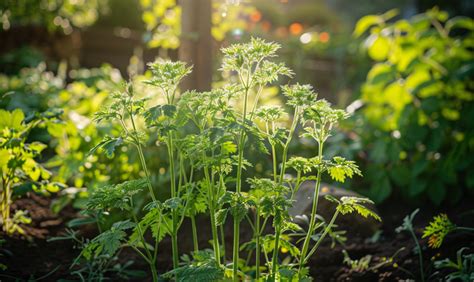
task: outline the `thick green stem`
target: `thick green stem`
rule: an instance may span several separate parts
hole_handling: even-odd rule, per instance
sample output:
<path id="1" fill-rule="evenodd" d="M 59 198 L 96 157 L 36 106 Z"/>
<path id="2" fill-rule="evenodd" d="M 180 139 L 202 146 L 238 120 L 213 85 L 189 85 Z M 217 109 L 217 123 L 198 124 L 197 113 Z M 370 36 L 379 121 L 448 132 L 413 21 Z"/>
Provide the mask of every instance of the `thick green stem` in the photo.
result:
<path id="1" fill-rule="evenodd" d="M 217 227 L 215 217 L 215 201 L 214 199 L 215 195 L 213 187 L 214 187 L 213 182 L 209 174 L 209 168 L 205 166 L 204 170 L 205 178 L 208 185 L 208 200 L 210 217 L 211 225 L 211 229 L 213 245 L 215 259 L 217 263 L 218 267 L 220 264 L 220 247 L 218 238 Z"/>
<path id="2" fill-rule="evenodd" d="M 226 251 L 225 237 L 224 226 L 225 222 L 224 222 L 218 227 L 220 227 L 220 231 L 222 250 L 222 255 L 221 253 L 223 263 L 225 263 L 226 259 Z M 224 191 L 225 193 L 225 187 L 224 178 L 222 174 L 220 174 L 219 177 L 219 187 L 217 193 L 215 193 L 216 195 L 216 197 L 218 197 L 223 194 Z"/>
<path id="3" fill-rule="evenodd" d="M 304 264 L 304 260 L 308 251 L 310 242 L 311 242 L 311 236 L 313 235 L 315 223 L 316 223 L 316 218 L 318 202 L 320 189 L 321 179 L 321 170 L 322 169 L 318 168 L 317 179 L 315 186 L 315 189 L 313 197 L 312 208 L 310 223 L 305 239 L 303 245 L 300 258 L 300 269 L 302 268 Z M 319 144 L 318 156 L 321 161 L 322 158 L 323 144 L 321 141 Z"/>
<path id="4" fill-rule="evenodd" d="M 226 257 L 226 248 L 225 239 L 224 224 L 223 224 L 221 225 L 220 226 L 220 233 L 222 245 L 222 260 L 225 265 Z"/>
<path id="5" fill-rule="evenodd" d="M 175 208 L 172 212 L 172 227 L 171 234 L 172 248 L 173 266 L 175 270 L 178 266 L 179 262 L 178 245 L 178 237 L 177 239 L 178 231 L 178 212 Z M 177 196 L 175 177 L 174 153 L 173 137 L 172 133 L 168 133 L 168 146 L 169 168 L 170 172 L 171 190 L 171 197 L 173 198 Z"/>
<path id="6" fill-rule="evenodd" d="M 272 264 L 272 273 L 273 281 L 276 281 L 276 276 L 278 269 L 279 261 L 278 263 L 279 244 L 280 237 L 281 233 L 281 227 L 279 223 L 275 228 L 275 246 L 273 251 Z"/>
<path id="7" fill-rule="evenodd" d="M 276 153 L 276 149 L 274 145 L 271 145 L 272 154 L 273 166 L 273 170 L 274 180 L 276 183 L 278 175 L 277 174 L 277 162 Z"/>
<path id="8" fill-rule="evenodd" d="M 193 238 L 193 248 L 196 253 L 199 249 L 198 243 L 198 239 L 196 223 L 195 217 L 193 214 L 191 217 L 192 232 Z"/>
<path id="9" fill-rule="evenodd" d="M 240 132 L 238 148 L 238 161 L 236 181 L 236 191 L 239 195 L 241 191 L 242 181 L 242 173 L 243 157 L 243 153 L 245 138 L 245 134 L 244 127 L 246 122 L 248 95 L 249 89 L 247 85 L 244 95 L 244 107 L 242 119 L 242 128 Z M 238 281 L 238 271 L 239 251 L 240 229 L 240 223 L 237 217 L 234 217 L 233 252 L 233 281 L 236 282 Z"/>
<path id="10" fill-rule="evenodd" d="M 214 203 L 212 209 L 210 207 L 210 214 L 212 230 L 213 244 L 215 255 L 215 259 L 217 263 L 218 266 L 220 266 L 220 247 L 219 243 L 218 234 L 215 216 L 215 212 Z"/>
<path id="11" fill-rule="evenodd" d="M 258 281 L 260 277 L 260 258 L 261 254 L 260 239 L 260 218 L 258 206 L 257 205 L 256 212 L 255 234 L 256 248 L 256 255 L 255 259 L 256 263 L 255 262 L 256 268 L 256 281 Z"/>

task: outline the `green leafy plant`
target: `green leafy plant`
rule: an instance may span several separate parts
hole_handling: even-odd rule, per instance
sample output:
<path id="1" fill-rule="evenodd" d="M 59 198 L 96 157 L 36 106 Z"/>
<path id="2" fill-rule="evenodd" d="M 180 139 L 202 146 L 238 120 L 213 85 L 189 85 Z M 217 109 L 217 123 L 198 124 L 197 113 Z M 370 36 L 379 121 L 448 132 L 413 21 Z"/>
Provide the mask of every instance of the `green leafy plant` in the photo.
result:
<path id="1" fill-rule="evenodd" d="M 474 254 L 468 254 L 464 255 L 463 252 L 469 248 L 462 248 L 457 251 L 456 260 L 457 261 L 453 261 L 448 258 L 442 260 L 438 260 L 434 262 L 435 268 L 438 269 L 445 269 L 452 270 L 452 272 L 446 275 L 442 280 L 449 281 L 472 281 L 474 278 Z"/>
<path id="2" fill-rule="evenodd" d="M 439 214 L 433 218 L 433 219 L 425 229 L 422 238 L 428 238 L 428 245 L 433 248 L 439 248 L 448 234 L 457 231 L 461 231 L 474 232 L 474 228 L 466 227 L 462 227 L 458 226 L 451 222 L 451 221 L 446 214 Z"/>
<path id="3" fill-rule="evenodd" d="M 422 250 L 414 229 L 413 222 L 416 215 L 419 211 L 419 209 L 415 209 L 411 214 L 406 216 L 403 220 L 403 221 L 402 225 L 396 228 L 396 232 L 400 233 L 405 231 L 409 233 L 413 239 L 415 243 L 415 247 L 414 251 L 417 255 L 418 254 L 420 273 L 420 279 L 421 281 L 425 281 L 425 270 L 423 266 L 423 255 Z"/>
<path id="4" fill-rule="evenodd" d="M 22 69 L 17 75 L 8 75 L 0 74 L 0 95 L 4 95 L 4 99 L 0 99 L 0 107 L 11 111 L 20 108 L 28 116 L 49 111 L 53 108 L 62 108 L 62 113 L 57 119 L 46 121 L 44 126 L 31 132 L 28 138 L 33 141 L 39 141 L 48 145 L 45 155 L 44 167 L 52 172 L 50 181 L 64 183 L 70 188 L 59 191 L 59 196 L 53 199 L 53 211 L 58 212 L 64 207 L 71 203 L 74 207 L 79 208 L 84 206 L 85 199 L 94 186 L 120 182 L 138 176 L 139 164 L 133 162 L 139 156 L 132 151 L 123 151 L 115 152 L 113 158 L 109 158 L 105 155 L 88 155 L 91 145 L 100 142 L 104 135 L 116 132 L 121 127 L 117 124 L 104 124 L 96 125 L 92 120 L 95 112 L 99 110 L 102 104 L 109 102 L 110 94 L 118 88 L 122 79 L 118 70 L 106 65 L 99 68 L 87 69 L 76 69 L 66 72 L 66 65 L 60 65 L 57 74 L 46 70 L 46 63 L 41 63 L 35 67 Z"/>
<path id="5" fill-rule="evenodd" d="M 27 216 L 27 212 L 22 210 L 17 210 L 13 216 L 11 216 L 11 205 L 13 201 L 21 192 L 32 191 L 39 192 L 48 194 L 58 192 L 63 185 L 58 183 L 48 181 L 51 177 L 51 173 L 37 160 L 41 153 L 47 146 L 40 142 L 28 142 L 28 136 L 31 130 L 44 125 L 46 121 L 54 118 L 58 115 L 53 111 L 26 118 L 22 110 L 17 109 L 13 111 L 0 110 L 0 154 L 1 194 L 0 198 L 1 208 L 1 223 L 3 231 L 10 235 L 15 233 L 26 234 L 19 224 L 27 224 L 32 221 Z"/>
<path id="6" fill-rule="evenodd" d="M 357 130 L 361 138 L 361 147 L 369 148 L 366 172 L 370 189 L 364 192 L 377 202 L 381 202 L 394 193 L 400 194 L 407 199 L 427 198 L 437 206 L 444 201 L 457 202 L 463 194 L 472 192 L 474 185 L 474 179 L 471 173 L 474 163 L 472 159 L 464 157 L 472 150 L 472 131 L 473 108 L 472 75 L 474 68 L 471 46 L 474 27 L 473 20 L 465 17 L 456 17 L 450 18 L 446 12 L 434 8 L 409 19 L 391 20 L 398 13 L 393 10 L 381 15 L 369 15 L 360 19 L 355 28 L 354 35 L 360 37 L 367 33 L 364 44 L 367 48 L 368 55 L 375 61 L 361 89 L 361 101 L 364 106 L 361 110 L 361 121 L 365 125 Z"/>
<path id="7" fill-rule="evenodd" d="M 181 94 L 178 88 L 180 81 L 192 70 L 183 63 L 159 60 L 149 65 L 151 72 L 145 83 L 158 90 L 145 97 L 130 83 L 111 96 L 111 104 L 96 114 L 96 121 L 117 123 L 122 129 L 112 136 L 107 136 L 90 151 L 91 155 L 102 151 L 111 158 L 121 146 L 133 145 L 138 153 L 143 178 L 94 189 L 87 206 L 92 213 L 103 216 L 120 210 L 128 214 L 132 220 L 118 221 L 89 242 L 82 253 L 85 258 L 102 254 L 115 255 L 122 247 L 132 247 L 149 265 L 155 282 L 158 278 L 156 263 L 159 242 L 166 236 L 171 236 L 173 269 L 162 276 L 185 282 L 191 276 L 195 279 L 220 280 L 231 277 L 234 281 L 251 277 L 257 280 L 304 279 L 308 272 L 305 266 L 309 258 L 327 236 L 340 238 L 335 222 L 338 216 L 355 212 L 365 217 L 381 218 L 365 206 L 373 203 L 369 199 L 352 197 L 328 198 L 336 204 L 335 214 L 328 223 L 317 215 L 317 205 L 323 172 L 340 182 L 362 173 L 354 162 L 341 157 L 324 159 L 323 146 L 337 122 L 347 117 L 345 111 L 332 109 L 327 101 L 318 99 L 311 86 L 298 84 L 283 86 L 282 91 L 293 114 L 288 129 L 282 118 L 287 115 L 285 107 L 261 105 L 263 90 L 267 85 L 277 82 L 281 76 L 291 76 L 292 72 L 282 64 L 269 61 L 276 55 L 279 45 L 254 38 L 249 43 L 232 45 L 223 49 L 222 71 L 230 74 L 230 83 L 207 92 L 188 91 Z M 167 151 L 168 169 L 161 174 L 169 178 L 169 198 L 164 201 L 158 200 L 148 163 L 152 161 L 144 153 L 149 136 L 154 137 L 156 145 L 165 147 Z M 313 206 L 308 230 L 294 223 L 288 212 L 303 181 L 316 180 Z M 296 137 L 300 125 L 304 132 L 301 137 L 314 139 L 319 145 L 318 155 L 312 158 L 294 157 L 288 159 L 290 144 Z M 261 154 L 270 154 L 272 161 L 272 168 L 267 177 L 244 177 L 254 165 L 246 158 L 255 151 Z M 194 251 L 191 256 L 184 255 L 180 266 L 178 242 L 179 229 L 186 217 L 191 219 Z M 202 251 L 197 242 L 199 229 L 195 222 L 195 215 L 208 212 L 211 231 L 211 251 Z M 228 216 L 233 218 L 233 249 L 231 263 L 226 263 L 224 227 Z M 247 221 L 253 232 L 252 240 L 241 245 L 240 228 L 243 221 Z M 143 217 L 139 209 L 138 199 L 145 199 Z M 287 168 L 295 169 L 297 178 L 288 177 Z M 151 232 L 154 244 L 148 243 L 145 234 Z M 280 259 L 280 252 L 289 253 L 283 264 Z M 270 235 L 265 231 L 271 222 L 274 232 Z M 255 256 L 255 266 L 248 266 L 251 256 Z M 241 251 L 247 251 L 247 260 L 241 259 Z"/>
<path id="8" fill-rule="evenodd" d="M 118 260 L 118 254 L 112 255 L 116 252 L 103 253 L 97 252 L 91 252 L 92 248 L 91 246 L 96 246 L 95 242 L 89 242 L 79 235 L 78 232 L 72 229 L 66 229 L 65 235 L 53 237 L 48 239 L 49 242 L 68 240 L 72 241 L 75 245 L 77 249 L 81 250 L 81 254 L 75 260 L 70 267 L 72 275 L 77 276 L 83 281 L 101 281 L 105 280 L 110 276 L 122 279 L 135 279 L 144 278 L 146 272 L 139 270 L 131 269 L 131 268 L 135 261 L 130 260 L 122 264 Z M 104 242 L 104 246 L 107 244 L 109 251 L 114 241 L 112 243 Z M 105 238 L 113 236 L 105 235 L 100 239 L 95 240 L 99 241 Z M 87 257 L 82 254 L 87 253 Z"/>
<path id="9" fill-rule="evenodd" d="M 92 25 L 97 19 L 99 15 L 98 10 L 106 7 L 107 0 L 96 0 L 80 3 L 68 0 L 66 1 L 48 1 L 44 0 L 32 2 L 19 2 L 7 0 L 0 5 L 0 15 L 3 21 L 2 28 L 7 30 L 16 25 L 42 25 L 50 31 L 61 30 L 68 34 L 72 33 L 72 28 L 83 28 Z"/>

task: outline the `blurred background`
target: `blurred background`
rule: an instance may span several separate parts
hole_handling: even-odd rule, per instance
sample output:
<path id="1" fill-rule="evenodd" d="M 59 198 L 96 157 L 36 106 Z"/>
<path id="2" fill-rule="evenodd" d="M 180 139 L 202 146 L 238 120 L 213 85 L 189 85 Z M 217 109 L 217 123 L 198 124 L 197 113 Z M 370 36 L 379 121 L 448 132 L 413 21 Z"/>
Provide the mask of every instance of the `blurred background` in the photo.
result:
<path id="1" fill-rule="evenodd" d="M 0 95 L 7 94 L 0 102 L 0 107 L 8 109 L 20 108 L 27 113 L 40 112 L 53 108 L 63 108 L 62 123 L 50 124 L 46 130 L 36 132 L 35 138 L 49 144 L 49 152 L 44 157 L 48 167 L 56 172 L 56 180 L 75 188 L 74 192 L 54 200 L 58 210 L 97 184 L 121 181 L 139 173 L 135 156 L 124 147 L 110 159 L 103 156 L 86 156 L 88 150 L 106 134 L 117 129 L 112 126 L 93 124 L 91 118 L 112 91 L 124 80 L 147 76 L 146 64 L 159 57 L 185 61 L 194 66 L 194 72 L 182 85 L 183 89 L 208 90 L 226 80 L 220 72 L 220 48 L 236 42 L 246 42 L 253 36 L 280 43 L 282 47 L 276 60 L 285 62 L 296 74 L 291 80 L 279 83 L 307 83 L 313 85 L 321 97 L 340 107 L 347 108 L 353 115 L 335 134 L 328 149 L 328 155 L 339 154 L 358 161 L 365 176 L 346 183 L 348 187 L 381 203 L 388 199 L 427 205 L 455 204 L 465 195 L 472 195 L 474 188 L 473 76 L 474 62 L 472 54 L 474 2 L 469 0 L 401 0 L 397 1 L 369 0 L 350 1 L 338 0 L 192 0 L 2 0 L 0 4 Z M 146 153 L 155 161 L 151 164 L 154 182 L 167 182 L 166 165 L 161 160 L 164 153 L 157 149 Z M 304 141 L 293 145 L 294 154 L 311 155 L 316 145 Z M 269 99 L 282 100 L 278 86 L 266 89 Z M 258 155 L 254 161 L 262 164 L 255 170 L 263 173 L 267 167 L 266 158 Z M 140 85 L 144 93 L 149 90 Z M 157 141 L 150 137 L 150 144 Z"/>

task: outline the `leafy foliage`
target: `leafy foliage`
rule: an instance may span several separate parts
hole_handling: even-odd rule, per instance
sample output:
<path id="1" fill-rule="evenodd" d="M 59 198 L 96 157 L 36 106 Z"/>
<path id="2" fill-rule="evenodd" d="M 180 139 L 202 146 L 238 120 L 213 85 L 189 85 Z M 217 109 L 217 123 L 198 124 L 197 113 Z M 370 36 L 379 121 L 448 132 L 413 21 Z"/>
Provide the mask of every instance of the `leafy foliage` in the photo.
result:
<path id="1" fill-rule="evenodd" d="M 375 204 L 371 200 L 366 198 L 352 197 L 341 197 L 339 200 L 333 197 L 329 196 L 328 195 L 327 199 L 334 202 L 338 203 L 337 211 L 344 215 L 345 214 L 356 212 L 362 216 L 366 218 L 371 217 L 381 222 L 381 218 L 374 212 L 365 206 L 363 204 Z"/>
<path id="2" fill-rule="evenodd" d="M 87 195 L 87 187 L 101 186 L 110 183 L 115 183 L 138 177 L 138 166 L 131 161 L 135 158 L 132 151 L 125 152 L 125 148 L 115 151 L 111 159 L 105 154 L 88 154 L 93 144 L 99 143 L 105 135 L 113 136 L 120 127 L 110 123 L 102 123 L 98 126 L 92 122 L 93 114 L 100 109 L 101 105 L 109 103 L 110 93 L 116 90 L 121 81 L 121 77 L 118 70 L 105 65 L 100 68 L 70 70 L 65 77 L 65 70 L 62 65 L 57 76 L 46 69 L 46 65 L 42 63 L 34 68 L 23 69 L 19 74 L 9 75 L 0 74 L 1 94 L 0 107 L 7 109 L 22 109 L 27 119 L 34 116 L 38 113 L 47 113 L 56 117 L 45 122 L 44 126 L 31 132 L 28 138 L 33 141 L 40 141 L 48 146 L 45 165 L 52 173 L 50 182 L 66 183 L 70 188 L 60 193 L 57 198 L 53 199 L 53 211 L 57 212 L 62 208 L 70 203 L 77 207 L 82 207 L 84 200 Z M 61 108 L 60 113 L 56 109 Z"/>
<path id="3" fill-rule="evenodd" d="M 332 162 L 328 169 L 330 176 L 335 180 L 343 183 L 347 177 L 351 178 L 355 174 L 362 176 L 361 172 L 358 168 L 354 161 L 348 161 L 344 158 L 335 156 Z"/>
<path id="4" fill-rule="evenodd" d="M 90 260 L 94 258 L 103 254 L 109 256 L 113 256 L 120 247 L 123 242 L 124 244 L 126 235 L 125 230 L 129 229 L 134 227 L 134 223 L 127 220 L 114 223 L 110 229 L 100 234 L 89 242 L 82 251 L 81 255 Z"/>
<path id="5" fill-rule="evenodd" d="M 447 234 L 448 234 L 457 227 L 451 222 L 446 214 L 441 214 L 436 216 L 435 216 L 428 226 L 425 229 L 422 237 L 424 238 L 428 237 L 429 239 L 428 243 L 430 247 L 435 248 L 439 248 Z"/>
<path id="6" fill-rule="evenodd" d="M 110 103 L 96 114 L 96 121 L 119 124 L 120 129 L 109 135 L 91 149 L 91 155 L 104 150 L 109 157 L 113 157 L 119 146 L 131 144 L 136 148 L 144 178 L 119 184 L 100 187 L 91 195 L 88 206 L 91 210 L 112 212 L 115 208 L 125 211 L 133 217 L 133 230 L 129 236 L 121 229 L 114 227 L 102 234 L 112 245 L 103 246 L 102 237 L 91 241 L 91 252 L 112 253 L 122 246 L 132 247 L 149 265 L 155 282 L 158 278 L 156 268 L 158 243 L 167 235 L 171 237 L 173 269 L 163 276 L 180 281 L 192 279 L 206 281 L 222 280 L 224 276 L 245 279 L 255 270 L 255 279 L 276 279 L 279 274 L 305 280 L 305 264 L 325 237 L 340 238 L 340 231 L 334 230 L 336 215 L 356 212 L 365 217 L 381 218 L 365 206 L 373 202 L 363 198 L 344 197 L 340 199 L 333 219 L 329 222 L 316 222 L 316 208 L 312 213 L 310 225 L 307 231 L 292 221 L 288 211 L 301 184 L 310 179 L 317 180 L 316 190 L 319 194 L 322 173 L 326 173 L 340 181 L 362 174 L 355 163 L 339 156 L 326 161 L 323 155 L 323 145 L 337 123 L 348 116 L 345 111 L 334 109 L 326 100 L 318 100 L 311 86 L 298 84 L 281 87 L 293 112 L 293 119 L 289 129 L 281 121 L 284 116 L 290 116 L 284 107 L 259 105 L 264 86 L 279 80 L 283 76 L 291 76 L 292 72 L 282 64 L 271 62 L 280 45 L 253 37 L 249 43 L 235 44 L 223 49 L 222 70 L 236 76 L 235 82 L 206 92 L 188 91 L 181 94 L 178 88 L 180 81 L 192 70 L 185 63 L 160 60 L 150 64 L 151 75 L 144 82 L 158 91 L 144 98 L 132 83 L 125 84 L 121 89 L 110 96 Z M 156 200 L 144 148 L 154 143 L 146 142 L 148 136 L 153 136 L 156 145 L 166 147 L 167 154 L 170 197 L 162 202 Z M 296 135 L 298 125 L 304 127 L 303 138 L 313 138 L 320 146 L 317 156 L 306 158 L 294 156 L 287 161 L 291 141 Z M 191 220 L 194 250 L 192 259 L 183 256 L 184 266 L 179 265 L 177 234 L 186 216 Z M 255 166 L 245 156 L 254 151 L 272 156 L 272 170 L 267 177 L 245 177 Z M 212 252 L 200 251 L 195 215 L 208 211 L 211 233 Z M 230 215 L 234 220 L 232 270 L 224 268 L 223 243 L 223 227 Z M 146 187 L 151 200 L 144 209 L 145 213 L 140 219 L 134 211 L 134 195 Z M 249 222 L 253 232 L 252 240 L 240 246 L 239 229 L 243 221 Z M 239 252 L 244 249 L 256 253 L 255 267 L 246 266 L 239 258 Z M 286 168 L 296 169 L 296 180 L 287 178 Z M 304 236 L 304 248 L 299 248 L 293 237 Z M 264 234 L 265 226 L 271 222 L 275 234 Z M 280 254 L 286 255 L 289 264 L 280 265 Z M 244 193 L 242 182 L 246 178 L 251 189 Z M 145 236 L 150 230 L 154 243 L 150 244 Z M 317 237 L 316 244 L 309 250 L 313 235 Z M 259 262 L 263 252 L 266 258 L 266 265 Z M 228 190 L 235 182 L 235 191 Z"/>
<path id="7" fill-rule="evenodd" d="M 365 42 L 369 55 L 375 62 L 368 74 L 362 89 L 361 100 L 364 104 L 361 120 L 365 125 L 360 131 L 363 148 L 370 148 L 367 178 L 373 184 L 367 193 L 379 203 L 394 193 L 398 193 L 409 199 L 429 198 L 433 204 L 439 205 L 445 200 L 456 203 L 463 194 L 473 190 L 474 180 L 468 172 L 473 169 L 474 163 L 471 159 L 463 157 L 472 151 L 473 130 L 472 122 L 474 110 L 472 84 L 473 63 L 471 45 L 473 33 L 473 20 L 465 17 L 449 18 L 446 12 L 434 8 L 409 19 L 391 20 L 397 13 L 393 10 L 381 15 L 370 15 L 360 19 L 354 32 L 355 37 L 368 33 Z"/>
<path id="8" fill-rule="evenodd" d="M 446 281 L 464 281 L 462 282 L 472 281 L 474 278 L 474 254 L 468 254 L 464 255 L 463 252 L 468 248 L 462 248 L 457 251 L 456 260 L 457 261 L 453 261 L 448 258 L 441 260 L 435 261 L 434 265 L 436 269 L 448 269 L 453 271 L 442 278 Z"/>
<path id="9" fill-rule="evenodd" d="M 0 14 L 4 20 L 3 28 L 8 30 L 11 26 L 20 25 L 28 25 L 39 24 L 46 27 L 50 31 L 54 31 L 58 29 L 68 34 L 72 32 L 73 27 L 83 28 L 91 25 L 97 20 L 99 15 L 98 10 L 106 8 L 107 0 L 94 0 L 79 3 L 71 0 L 62 1 L 54 0 L 44 0 L 28 2 L 15 3 L 17 2 L 8 0 L 1 3 L 0 8 Z"/>
<path id="10" fill-rule="evenodd" d="M 16 233 L 24 234 L 24 231 L 19 224 L 26 224 L 31 222 L 24 211 L 17 210 L 11 218 L 11 205 L 15 196 L 17 196 L 21 190 L 41 192 L 47 194 L 57 192 L 65 185 L 50 181 L 52 173 L 41 164 L 37 160 L 41 153 L 47 146 L 41 142 L 33 141 L 28 141 L 29 133 L 34 129 L 44 126 L 46 122 L 55 118 L 54 113 L 48 113 L 38 114 L 32 117 L 26 119 L 22 110 L 18 109 L 10 112 L 2 109 L 0 112 L 0 164 L 1 192 L 0 199 L 2 216 L 1 221 L 2 229 L 9 235 Z"/>
<path id="11" fill-rule="evenodd" d="M 139 179 L 137 180 L 132 180 L 124 182 L 120 184 L 114 185 L 109 185 L 98 188 L 92 192 L 88 200 L 87 207 L 91 210 L 102 210 L 106 211 L 113 208 L 119 208 L 117 209 L 127 210 L 131 209 L 132 196 L 140 192 L 147 185 L 147 181 L 144 179 Z"/>
<path id="12" fill-rule="evenodd" d="M 192 260 L 187 256 L 183 256 L 186 265 L 172 270 L 168 272 L 163 276 L 170 278 L 174 276 L 179 277 L 177 281 L 188 281 L 191 279 L 197 281 L 221 281 L 224 277 L 224 269 L 218 266 L 210 253 L 206 251 L 198 251 L 193 254 Z"/>

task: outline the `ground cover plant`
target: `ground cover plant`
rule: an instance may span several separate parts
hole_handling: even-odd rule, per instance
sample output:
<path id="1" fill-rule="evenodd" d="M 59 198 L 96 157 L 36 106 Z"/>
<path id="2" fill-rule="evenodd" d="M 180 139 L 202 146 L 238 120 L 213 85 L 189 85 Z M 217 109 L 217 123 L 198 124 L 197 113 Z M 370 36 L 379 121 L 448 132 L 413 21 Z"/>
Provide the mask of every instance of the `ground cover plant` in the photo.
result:
<path id="1" fill-rule="evenodd" d="M 188 91 L 181 94 L 178 88 L 180 82 L 192 69 L 181 62 L 158 61 L 149 65 L 153 76 L 144 83 L 157 87 L 162 97 L 152 97 L 136 93 L 132 84 L 125 84 L 122 90 L 113 94 L 111 104 L 96 114 L 96 121 L 116 123 L 123 127 L 119 135 L 107 136 L 91 150 L 90 155 L 102 151 L 111 156 L 119 146 L 130 145 L 138 152 L 143 178 L 98 188 L 93 191 L 87 205 L 89 211 L 101 213 L 112 213 L 116 210 L 127 211 L 129 219 L 117 222 L 90 241 L 80 254 L 88 260 L 105 253 L 113 257 L 120 248 L 127 246 L 135 250 L 149 265 L 154 282 L 159 278 L 156 267 L 159 242 L 166 236 L 171 236 L 173 269 L 163 276 L 183 281 L 188 279 L 215 280 L 231 278 L 235 281 L 250 278 L 258 280 L 307 279 L 307 262 L 327 235 L 332 232 L 337 216 L 355 212 L 364 217 L 380 218 L 364 205 L 372 203 L 369 199 L 356 197 L 328 198 L 335 206 L 334 216 L 327 222 L 317 215 L 322 173 L 327 173 L 334 179 L 341 182 L 361 173 L 354 162 L 340 157 L 324 159 L 324 144 L 337 122 L 347 117 L 345 111 L 333 109 L 327 101 L 319 100 L 311 86 L 298 84 L 281 86 L 292 116 L 289 128 L 280 122 L 287 108 L 258 104 L 263 87 L 278 80 L 280 75 L 291 76 L 292 72 L 282 64 L 269 61 L 276 55 L 279 45 L 254 38 L 248 43 L 232 45 L 222 50 L 224 54 L 222 71 L 232 73 L 230 81 L 223 87 L 206 92 Z M 158 188 L 153 186 L 147 164 L 150 160 L 142 153 L 147 135 L 156 135 L 160 146 L 166 146 L 168 153 L 171 198 L 159 202 L 156 195 Z M 184 265 L 180 264 L 179 257 L 178 233 L 185 217 L 193 218 L 197 212 L 208 212 L 211 229 L 212 253 L 199 248 L 196 242 L 199 229 L 193 224 L 194 253 Z M 315 179 L 313 203 L 308 226 L 297 226 L 288 213 L 288 209 L 293 203 L 293 197 L 303 182 Z M 273 169 L 267 178 L 245 178 L 245 171 L 252 169 L 252 165 L 245 157 L 250 145 L 271 156 Z M 314 139 L 319 145 L 318 154 L 310 158 L 295 156 L 288 159 L 290 143 L 298 131 L 298 127 L 302 128 L 301 137 Z M 233 218 L 233 252 L 231 257 L 225 255 L 222 226 L 228 216 Z M 241 245 L 240 227 L 243 220 L 247 220 L 253 231 L 252 241 Z M 241 260 L 241 247 L 246 247 L 249 256 L 254 256 L 255 265 L 248 265 Z M 145 193 L 147 200 L 141 213 L 134 198 L 136 193 Z M 279 253 L 282 248 L 289 250 L 290 258 L 283 265 Z M 288 178 L 287 168 L 296 171 L 296 178 Z M 266 225 L 272 223 L 272 233 L 264 233 Z M 146 232 L 151 232 L 152 242 L 147 242 Z M 251 186 L 247 192 L 243 190 L 245 181 Z M 154 106 L 156 100 L 163 101 Z"/>

